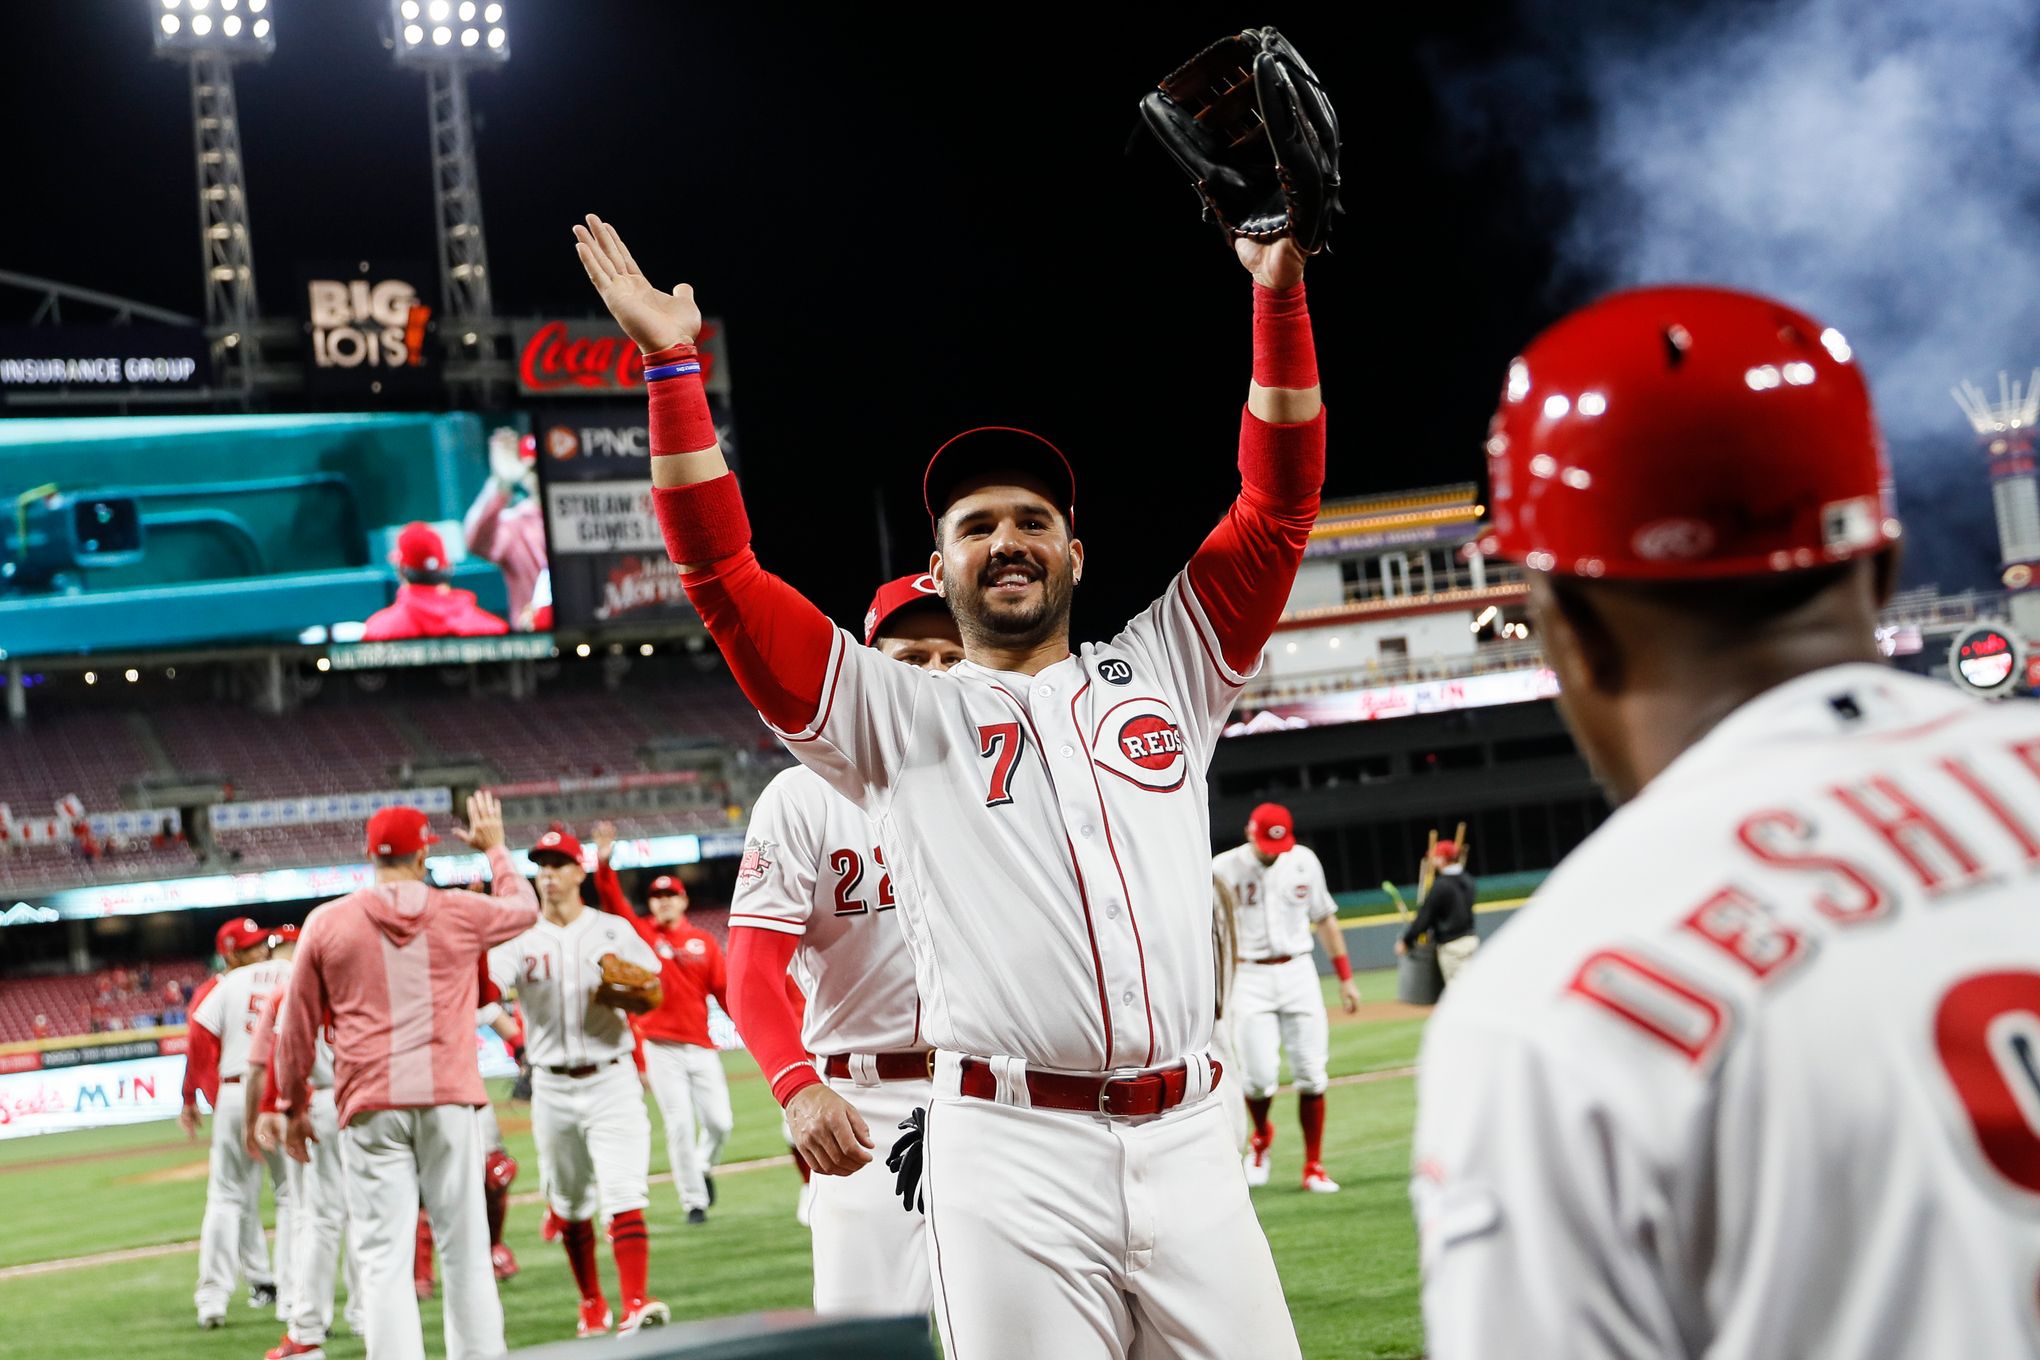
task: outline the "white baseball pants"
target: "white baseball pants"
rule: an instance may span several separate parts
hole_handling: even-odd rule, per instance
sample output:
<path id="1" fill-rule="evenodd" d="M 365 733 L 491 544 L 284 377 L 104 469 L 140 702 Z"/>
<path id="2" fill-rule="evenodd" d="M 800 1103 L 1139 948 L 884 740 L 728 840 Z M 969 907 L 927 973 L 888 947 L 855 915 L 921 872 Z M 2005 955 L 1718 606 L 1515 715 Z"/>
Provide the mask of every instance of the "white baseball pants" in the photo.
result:
<path id="1" fill-rule="evenodd" d="M 553 1212 L 566 1221 L 592 1220 L 599 1211 L 603 1219 L 648 1205 L 650 1121 L 634 1065 L 627 1058 L 606 1065 L 590 1076 L 575 1078 L 536 1069 L 533 1074 L 532 1129 L 539 1157 L 541 1178 Z"/>
<path id="2" fill-rule="evenodd" d="M 206 1205 L 201 1224 L 198 1284 L 193 1297 L 199 1317 L 225 1315 L 238 1278 L 246 1278 L 251 1284 L 268 1285 L 275 1282 L 262 1223 L 260 1202 L 263 1162 L 249 1157 L 244 1149 L 245 1111 L 241 1084 L 237 1081 L 222 1084 L 219 1104 L 213 1111 Z M 280 1212 L 288 1201 L 288 1193 L 280 1165 L 272 1165 Z"/>
<path id="3" fill-rule="evenodd" d="M 294 1234 L 290 1242 L 290 1278 L 294 1284 L 288 1335 L 301 1345 L 322 1344 L 333 1319 L 336 1276 L 347 1215 L 346 1180 L 334 1092 L 328 1087 L 313 1091 L 310 1114 L 317 1143 L 310 1146 L 311 1162 L 304 1165 L 286 1157 L 286 1173 L 292 1188 Z M 352 1268 L 354 1253 L 349 1252 L 349 1294 L 352 1299 L 359 1287 Z"/>
<path id="4" fill-rule="evenodd" d="M 895 1316 L 928 1313 L 934 1300 L 923 1215 L 903 1207 L 885 1159 L 902 1132 L 897 1126 L 917 1107 L 926 1107 L 932 1099 L 932 1084 L 926 1080 L 877 1082 L 861 1086 L 851 1079 L 831 1079 L 828 1085 L 852 1103 L 867 1122 L 874 1144 L 872 1161 L 849 1176 L 814 1174 L 810 1225 L 813 1245 L 814 1305 L 816 1313 Z"/>
<path id="5" fill-rule="evenodd" d="M 1449 985 L 1466 962 L 1473 956 L 1479 945 L 1479 938 L 1475 935 L 1470 934 L 1436 946 L 1436 954 L 1444 982 Z"/>
<path id="6" fill-rule="evenodd" d="M 1245 1095 L 1261 1098 L 1273 1096 L 1278 1088 L 1281 1053 L 1286 1049 L 1297 1091 L 1316 1094 L 1327 1090 L 1328 1022 L 1316 969 L 1310 956 L 1300 955 L 1278 965 L 1240 963 L 1228 1009 L 1236 1022 Z"/>
<path id="7" fill-rule="evenodd" d="M 441 1262 L 447 1360 L 491 1360 L 506 1353 L 503 1316 L 491 1265 L 483 1190 L 483 1154 L 476 1110 L 468 1105 L 364 1111 L 344 1131 L 348 1215 L 364 1298 L 367 1360 L 423 1360 L 425 1353 L 412 1275 L 417 1215 L 421 1200 L 429 1215 Z"/>
<path id="8" fill-rule="evenodd" d="M 672 1175 L 684 1209 L 707 1208 L 708 1196 L 703 1177 L 716 1163 L 734 1124 L 725 1073 L 716 1049 L 654 1040 L 644 1043 L 646 1074 L 662 1114 Z"/>
<path id="9" fill-rule="evenodd" d="M 1251 1118 L 1247 1109 L 1243 1075 L 1238 1065 L 1237 1018 L 1231 1009 L 1215 1020 L 1210 1045 L 1210 1055 L 1222 1068 L 1221 1082 L 1214 1094 L 1225 1109 L 1237 1153 L 1244 1155 L 1252 1132 Z"/>
<path id="10" fill-rule="evenodd" d="M 1220 1103 L 1208 1097 L 1156 1117 L 1117 1119 L 939 1094 L 930 1107 L 924 1178 L 937 1321 L 946 1355 L 985 1360 L 1048 1356 L 1069 1360 L 1294 1360 L 1301 1354 L 1267 1240 L 1254 1212 Z M 937 1093 L 956 1090 L 954 1058 L 945 1054 L 937 1075 Z"/>

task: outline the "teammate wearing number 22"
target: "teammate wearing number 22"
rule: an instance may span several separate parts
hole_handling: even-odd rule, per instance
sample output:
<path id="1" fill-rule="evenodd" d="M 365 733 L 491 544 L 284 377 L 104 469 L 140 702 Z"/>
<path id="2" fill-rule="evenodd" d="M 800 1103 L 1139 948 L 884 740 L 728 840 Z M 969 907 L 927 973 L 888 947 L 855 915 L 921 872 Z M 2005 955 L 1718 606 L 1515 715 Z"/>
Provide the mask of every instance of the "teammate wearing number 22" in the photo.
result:
<path id="1" fill-rule="evenodd" d="M 815 1177 L 811 1216 L 815 1308 L 819 1313 L 926 1314 L 933 1301 L 923 1220 L 902 1210 L 888 1167 L 836 1144 L 818 1110 L 833 1105 L 856 1116 L 867 1141 L 891 1140 L 900 1124 L 932 1098 L 930 1048 L 923 1036 L 913 965 L 895 909 L 898 901 L 879 836 L 869 818 L 803 765 L 777 775 L 754 806 L 730 915 L 732 991 L 738 1030 L 777 1090 L 791 1090 L 787 1122 L 798 1152 L 823 1174 Z M 957 626 L 924 572 L 883 585 L 865 616 L 864 642 L 889 657 L 937 673 L 964 659 Z M 803 1021 L 784 982 L 790 965 L 806 1004 Z"/>
<path id="2" fill-rule="evenodd" d="M 1758 1360 L 1902 1360 L 2040 1355 L 2040 909 L 2040 708 L 2021 700 L 1991 705 L 1881 665 L 1872 632 L 1895 577 L 1897 523 L 1867 389 L 1842 334 L 1775 301 L 1721 290 L 1664 288 L 1615 295 L 1557 323 L 1514 362 L 1488 444 L 1496 551 L 1529 567 L 1529 606 L 1568 724 L 1619 807 L 1449 989 L 1424 1037 L 1414 1166 L 1430 1356 L 1702 1356 Z"/>

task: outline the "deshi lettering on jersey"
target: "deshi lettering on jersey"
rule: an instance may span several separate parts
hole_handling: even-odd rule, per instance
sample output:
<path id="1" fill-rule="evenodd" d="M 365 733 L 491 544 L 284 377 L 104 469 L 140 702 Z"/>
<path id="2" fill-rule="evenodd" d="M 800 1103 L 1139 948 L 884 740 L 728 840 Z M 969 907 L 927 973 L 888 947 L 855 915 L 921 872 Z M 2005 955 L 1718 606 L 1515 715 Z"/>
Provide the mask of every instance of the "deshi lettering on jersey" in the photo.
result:
<path id="1" fill-rule="evenodd" d="M 2016 789 L 1984 776 L 1974 760 L 1951 756 L 1898 773 L 1877 772 L 1832 785 L 1806 807 L 1772 807 L 1749 813 L 1734 826 L 1733 850 L 1754 865 L 1804 876 L 1807 905 L 1834 926 L 1838 943 L 1866 925 L 1889 920 L 1915 888 L 1930 903 L 1958 911 L 1962 891 L 1989 881 L 2015 881 L 2040 865 L 2040 828 L 2015 809 L 2040 802 L 2040 741 L 2021 741 L 2002 748 L 2033 781 Z M 1959 976 L 1942 990 L 1932 1009 L 1932 1048 L 1984 1161 L 2010 1188 L 2040 1196 L 2040 970 L 2013 966 Z M 1654 951 L 1609 947 L 1587 957 L 1566 988 L 1697 1065 L 1718 1052 L 1731 1027 L 1732 1007 Z M 1792 979 L 1816 952 L 1806 934 L 1779 919 L 1776 899 L 1732 880 L 1707 893 L 1672 925 L 1677 938 L 1699 943 L 1764 988 Z M 1822 829 L 1837 826 L 1872 834 L 1848 853 L 1823 842 Z"/>

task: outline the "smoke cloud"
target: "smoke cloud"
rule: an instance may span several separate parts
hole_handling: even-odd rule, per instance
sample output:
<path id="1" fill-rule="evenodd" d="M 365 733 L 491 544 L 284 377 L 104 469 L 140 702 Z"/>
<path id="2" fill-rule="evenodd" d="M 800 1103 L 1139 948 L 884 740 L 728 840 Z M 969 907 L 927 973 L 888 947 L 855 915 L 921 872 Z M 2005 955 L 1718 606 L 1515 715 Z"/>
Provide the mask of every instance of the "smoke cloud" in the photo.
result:
<path id="1" fill-rule="evenodd" d="M 1980 457 L 1948 389 L 1966 376 L 1994 391 L 1999 368 L 2023 375 L 2040 360 L 2040 214 L 2033 170 L 2040 165 L 2040 6 L 2029 0 L 1732 0 L 1700 7 L 1587 5 L 1577 0 L 1522 0 L 1521 15 L 1537 46 L 1477 69 L 1440 69 L 1439 91 L 1458 128 L 1486 148 L 1509 147 L 1552 220 L 1554 302 L 1571 303 L 1614 286 L 1677 281 L 1711 282 L 1774 294 L 1844 331 L 1865 366 L 1891 443 L 1909 540 L 1908 579 L 1953 587 L 1991 582 L 1997 545 Z"/>

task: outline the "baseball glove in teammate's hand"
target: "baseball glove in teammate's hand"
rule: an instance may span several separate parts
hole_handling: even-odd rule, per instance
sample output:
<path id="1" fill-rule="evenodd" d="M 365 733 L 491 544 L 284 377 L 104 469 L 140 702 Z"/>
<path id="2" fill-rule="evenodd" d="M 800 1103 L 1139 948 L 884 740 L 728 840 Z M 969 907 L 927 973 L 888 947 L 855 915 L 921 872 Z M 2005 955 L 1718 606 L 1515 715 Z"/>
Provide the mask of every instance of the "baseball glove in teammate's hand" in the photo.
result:
<path id="1" fill-rule="evenodd" d="M 1313 72 L 1282 34 L 1271 27 L 1246 31 L 1213 44 L 1160 82 L 1140 103 L 1148 128 L 1192 178 L 1209 220 L 1215 220 L 1230 237 L 1266 242 L 1287 235 L 1305 256 L 1322 249 L 1339 203 L 1339 132 L 1336 114 Z"/>
<path id="2" fill-rule="evenodd" d="M 644 1014 L 659 1007 L 663 996 L 659 975 L 630 962 L 613 953 L 603 954 L 599 961 L 603 977 L 595 992 L 595 1001 L 599 1004 L 617 1008 L 632 1014 Z"/>

